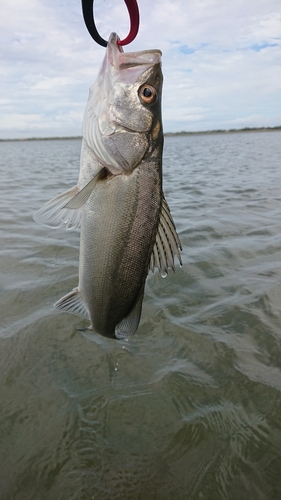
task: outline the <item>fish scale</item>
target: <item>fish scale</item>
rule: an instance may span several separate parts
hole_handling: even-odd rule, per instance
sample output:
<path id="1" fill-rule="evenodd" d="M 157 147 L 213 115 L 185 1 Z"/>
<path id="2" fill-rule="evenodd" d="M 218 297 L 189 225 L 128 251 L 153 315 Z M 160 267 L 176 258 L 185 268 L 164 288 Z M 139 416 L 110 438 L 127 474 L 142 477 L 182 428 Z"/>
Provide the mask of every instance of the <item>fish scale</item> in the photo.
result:
<path id="1" fill-rule="evenodd" d="M 133 307 L 144 287 L 149 264 L 150 248 L 154 243 L 159 215 L 159 203 L 149 204 L 145 201 L 155 194 L 155 189 L 151 190 L 151 173 L 143 164 L 123 181 L 122 177 L 118 176 L 108 182 L 109 194 L 103 185 L 96 187 L 96 191 L 88 201 L 89 207 L 85 211 L 86 221 L 82 215 L 81 230 L 80 269 L 79 273 L 82 278 L 79 282 L 78 289 L 81 293 L 82 298 L 90 295 L 90 289 L 95 300 L 88 303 L 84 301 L 91 313 L 93 329 L 112 336 L 115 328 Z M 90 231 L 84 231 L 84 222 L 86 227 L 91 227 Z M 118 201 L 112 196 L 112 192 L 116 193 Z M 112 203 L 108 204 L 106 199 L 112 199 Z M 160 185 L 157 193 L 159 199 Z M 89 217 L 93 216 L 89 224 Z M 108 228 L 105 232 L 102 227 Z M 95 277 L 93 281 L 90 277 Z"/>
<path id="2" fill-rule="evenodd" d="M 52 227 L 81 228 L 78 286 L 54 304 L 58 309 L 77 314 L 90 320 L 90 328 L 104 336 L 114 338 L 125 338 L 135 333 L 140 320 L 145 284 L 149 270 L 157 268 L 164 276 L 170 267 L 174 270 L 175 254 L 181 263 L 179 238 L 162 189 L 162 161 L 163 137 L 161 115 L 161 94 L 162 90 L 161 51 L 153 50 L 125 54 L 117 43 L 118 37 L 113 33 L 110 37 L 102 66 L 96 81 L 90 90 L 84 117 L 79 179 L 76 186 L 47 203 L 34 217 L 38 222 Z"/>

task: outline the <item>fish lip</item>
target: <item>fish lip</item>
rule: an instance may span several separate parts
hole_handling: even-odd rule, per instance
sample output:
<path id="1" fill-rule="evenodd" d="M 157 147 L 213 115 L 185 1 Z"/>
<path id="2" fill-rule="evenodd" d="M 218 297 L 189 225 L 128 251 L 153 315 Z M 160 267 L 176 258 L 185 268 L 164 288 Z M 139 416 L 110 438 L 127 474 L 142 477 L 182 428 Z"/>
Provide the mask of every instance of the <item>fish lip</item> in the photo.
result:
<path id="1" fill-rule="evenodd" d="M 114 47 L 116 50 L 117 48 L 119 52 L 122 53 L 124 52 L 123 47 L 117 43 L 120 39 L 120 38 L 116 32 L 112 32 L 109 37 L 108 43 L 107 47 L 109 48 Z"/>
<path id="2" fill-rule="evenodd" d="M 108 42 L 107 49 L 108 63 L 112 66 L 118 71 L 122 70 L 124 67 L 141 66 L 153 66 L 158 63 L 161 63 L 162 52 L 158 49 L 150 49 L 141 51 L 129 52 L 124 52 L 123 47 L 117 43 L 120 39 L 116 32 L 111 32 Z"/>
<path id="3" fill-rule="evenodd" d="M 151 122 L 151 112 L 146 111 L 146 118 L 136 124 L 133 120 L 123 120 L 121 112 L 119 113 L 121 117 L 118 121 L 118 113 L 114 111 L 116 102 L 122 109 L 120 96 L 130 96 L 130 90 L 135 85 L 134 92 L 135 98 L 134 105 L 139 106 L 139 99 L 137 93 L 137 87 L 143 84 L 159 66 L 161 75 L 161 51 L 157 49 L 153 50 L 145 50 L 138 52 L 124 52 L 122 46 L 118 45 L 119 38 L 116 32 L 111 32 L 103 62 L 95 82 L 91 87 L 87 104 L 84 114 L 82 130 L 85 143 L 100 164 L 107 168 L 113 176 L 123 172 L 111 150 L 105 143 L 104 139 L 119 131 L 127 133 L 141 134 L 141 148 L 144 152 L 144 144 L 148 141 L 144 135 L 148 133 Z M 161 88 L 159 94 L 158 102 L 161 98 Z"/>

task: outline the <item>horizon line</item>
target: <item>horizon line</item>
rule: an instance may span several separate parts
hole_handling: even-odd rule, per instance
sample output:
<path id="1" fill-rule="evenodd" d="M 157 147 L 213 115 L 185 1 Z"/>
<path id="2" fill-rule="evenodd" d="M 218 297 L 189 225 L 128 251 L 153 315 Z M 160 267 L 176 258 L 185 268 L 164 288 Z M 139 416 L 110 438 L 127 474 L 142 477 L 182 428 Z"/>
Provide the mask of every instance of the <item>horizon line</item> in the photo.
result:
<path id="1" fill-rule="evenodd" d="M 200 131 L 188 131 L 168 132 L 164 132 L 163 136 L 171 136 L 194 135 L 214 134 L 229 133 L 246 132 L 272 131 L 281 130 L 281 125 L 270 127 L 245 127 L 237 129 L 219 129 Z M 0 138 L 0 142 L 13 141 L 21 141 L 44 140 L 80 140 L 84 137 L 79 135 L 77 136 L 57 136 L 35 137 L 8 138 Z"/>

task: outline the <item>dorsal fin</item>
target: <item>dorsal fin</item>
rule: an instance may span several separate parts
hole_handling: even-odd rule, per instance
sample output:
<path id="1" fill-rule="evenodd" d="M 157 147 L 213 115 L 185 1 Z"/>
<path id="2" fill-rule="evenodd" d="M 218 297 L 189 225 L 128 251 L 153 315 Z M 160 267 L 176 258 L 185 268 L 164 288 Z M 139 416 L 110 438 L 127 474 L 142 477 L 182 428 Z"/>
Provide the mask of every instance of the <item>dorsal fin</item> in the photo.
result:
<path id="1" fill-rule="evenodd" d="M 167 273 L 170 267 L 175 272 L 174 259 L 175 255 L 176 255 L 182 267 L 182 262 L 180 252 L 182 249 L 180 240 L 178 235 L 167 202 L 163 196 L 159 223 L 150 263 L 150 268 L 153 272 L 157 267 L 162 274 Z"/>

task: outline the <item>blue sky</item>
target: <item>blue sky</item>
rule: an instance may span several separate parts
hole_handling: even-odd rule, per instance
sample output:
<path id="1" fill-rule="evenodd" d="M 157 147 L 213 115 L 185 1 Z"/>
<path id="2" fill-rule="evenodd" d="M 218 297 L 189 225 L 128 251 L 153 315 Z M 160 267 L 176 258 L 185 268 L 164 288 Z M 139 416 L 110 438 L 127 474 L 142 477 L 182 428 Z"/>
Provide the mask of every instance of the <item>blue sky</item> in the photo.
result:
<path id="1" fill-rule="evenodd" d="M 138 0 L 141 20 L 139 33 L 136 40 L 123 49 L 129 51 L 157 48 L 163 51 L 164 88 L 163 93 L 163 120 L 165 132 L 186 130 L 193 131 L 281 125 L 281 81 L 280 0 Z M 89 89 L 96 77 L 105 49 L 96 44 L 89 35 L 83 20 L 80 0 L 0 0 L 1 61 L 0 95 L 1 109 L 0 138 L 8 138 L 80 135 L 82 119 Z M 95 0 L 96 23 L 101 35 L 106 39 L 113 30 L 123 39 L 128 33 L 128 17 L 124 0 Z"/>

